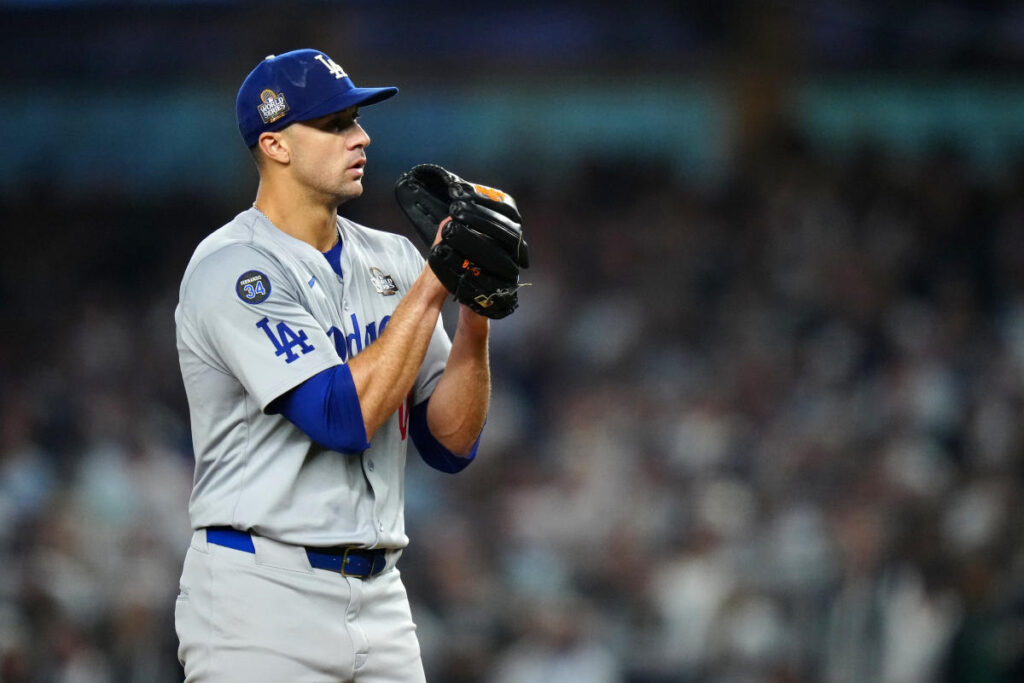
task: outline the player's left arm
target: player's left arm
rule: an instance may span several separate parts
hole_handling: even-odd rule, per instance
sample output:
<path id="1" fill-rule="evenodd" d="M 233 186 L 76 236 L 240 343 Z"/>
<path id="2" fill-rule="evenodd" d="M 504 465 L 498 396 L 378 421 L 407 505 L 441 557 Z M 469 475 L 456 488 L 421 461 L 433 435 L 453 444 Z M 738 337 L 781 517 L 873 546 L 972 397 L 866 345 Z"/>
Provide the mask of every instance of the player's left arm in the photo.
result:
<path id="1" fill-rule="evenodd" d="M 453 455 L 462 456 L 473 455 L 488 412 L 490 396 L 490 376 L 488 342 L 489 338 L 489 319 L 475 313 L 466 306 L 460 306 L 459 320 L 445 368 L 426 406 L 426 424 L 431 435 Z"/>
<path id="2" fill-rule="evenodd" d="M 503 191 L 466 181 L 439 166 L 424 163 L 401 175 L 394 190 L 399 205 L 430 250 L 428 261 L 440 281 L 461 305 L 459 322 L 446 359 L 428 353 L 425 365 L 425 383 L 414 386 L 414 398 L 419 401 L 410 411 L 409 431 L 422 458 L 434 468 L 457 473 L 475 457 L 489 408 L 490 376 L 488 355 L 489 319 L 504 318 L 518 307 L 519 270 L 529 266 L 528 249 L 522 234 L 522 219 L 514 200 Z M 429 383 L 436 382 L 431 392 Z"/>

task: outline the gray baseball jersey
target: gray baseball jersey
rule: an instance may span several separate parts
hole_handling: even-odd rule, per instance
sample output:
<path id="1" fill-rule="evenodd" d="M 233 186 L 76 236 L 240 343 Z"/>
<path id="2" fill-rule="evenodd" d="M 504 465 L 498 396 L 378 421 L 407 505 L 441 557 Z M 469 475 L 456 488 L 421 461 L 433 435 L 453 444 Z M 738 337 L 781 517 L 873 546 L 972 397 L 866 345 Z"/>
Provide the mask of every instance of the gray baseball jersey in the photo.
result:
<path id="1" fill-rule="evenodd" d="M 252 207 L 206 238 L 197 248 L 184 274 L 175 315 L 179 358 L 191 415 L 196 465 L 189 510 L 193 527 L 232 526 L 295 545 L 326 546 L 343 544 L 400 549 L 409 543 L 404 528 L 404 470 L 408 436 L 409 407 L 429 398 L 445 366 L 451 344 L 439 319 L 409 398 L 374 435 L 367 450 L 360 454 L 334 452 L 317 444 L 284 416 L 263 412 L 272 401 L 310 377 L 359 353 L 385 330 L 392 313 L 423 268 L 423 259 L 407 238 L 337 219 L 342 240 L 341 278 L 316 248 L 277 229 L 262 213 Z"/>

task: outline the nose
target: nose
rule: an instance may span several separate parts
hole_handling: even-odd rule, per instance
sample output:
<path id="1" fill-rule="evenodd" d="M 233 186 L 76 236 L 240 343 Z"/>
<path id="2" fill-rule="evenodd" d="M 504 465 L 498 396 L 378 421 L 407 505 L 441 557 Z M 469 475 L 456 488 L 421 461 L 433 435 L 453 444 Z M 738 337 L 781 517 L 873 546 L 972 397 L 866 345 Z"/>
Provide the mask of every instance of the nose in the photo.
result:
<path id="1" fill-rule="evenodd" d="M 351 140 L 350 141 L 350 149 L 364 148 L 368 147 L 372 141 L 369 136 L 359 123 L 354 123 L 355 130 Z"/>

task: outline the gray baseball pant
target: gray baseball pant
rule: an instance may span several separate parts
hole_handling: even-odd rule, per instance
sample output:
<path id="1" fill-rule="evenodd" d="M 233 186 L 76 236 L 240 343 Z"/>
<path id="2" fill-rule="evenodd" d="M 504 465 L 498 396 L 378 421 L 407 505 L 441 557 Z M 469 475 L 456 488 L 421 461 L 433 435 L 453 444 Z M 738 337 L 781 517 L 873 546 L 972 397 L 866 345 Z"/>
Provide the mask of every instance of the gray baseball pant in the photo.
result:
<path id="1" fill-rule="evenodd" d="M 304 549 L 253 535 L 255 554 L 207 543 L 204 529 L 195 532 L 185 559 L 175 611 L 175 623 L 179 641 L 178 655 L 186 673 L 186 683 L 264 682 L 269 683 L 415 683 L 425 682 L 419 646 L 405 588 L 395 567 L 365 580 L 311 567 Z"/>

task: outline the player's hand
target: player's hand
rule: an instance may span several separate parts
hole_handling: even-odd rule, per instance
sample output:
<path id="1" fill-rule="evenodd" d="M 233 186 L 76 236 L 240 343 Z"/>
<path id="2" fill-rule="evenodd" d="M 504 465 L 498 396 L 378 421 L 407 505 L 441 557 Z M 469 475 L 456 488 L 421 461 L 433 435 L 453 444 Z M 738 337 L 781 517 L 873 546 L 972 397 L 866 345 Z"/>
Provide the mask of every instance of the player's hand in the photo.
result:
<path id="1" fill-rule="evenodd" d="M 529 266 L 528 249 L 522 234 L 522 219 L 514 200 L 503 191 L 466 181 L 439 166 L 424 163 L 403 174 L 396 183 L 395 192 L 398 203 L 431 250 L 427 260 L 438 278 L 457 300 L 479 314 L 491 318 L 502 318 L 512 313 L 518 305 L 519 270 Z"/>
<path id="2" fill-rule="evenodd" d="M 442 220 L 436 231 L 434 239 L 432 243 L 427 246 L 433 247 L 440 243 L 442 239 L 442 233 L 445 226 L 452 220 L 452 216 L 448 216 Z"/>

